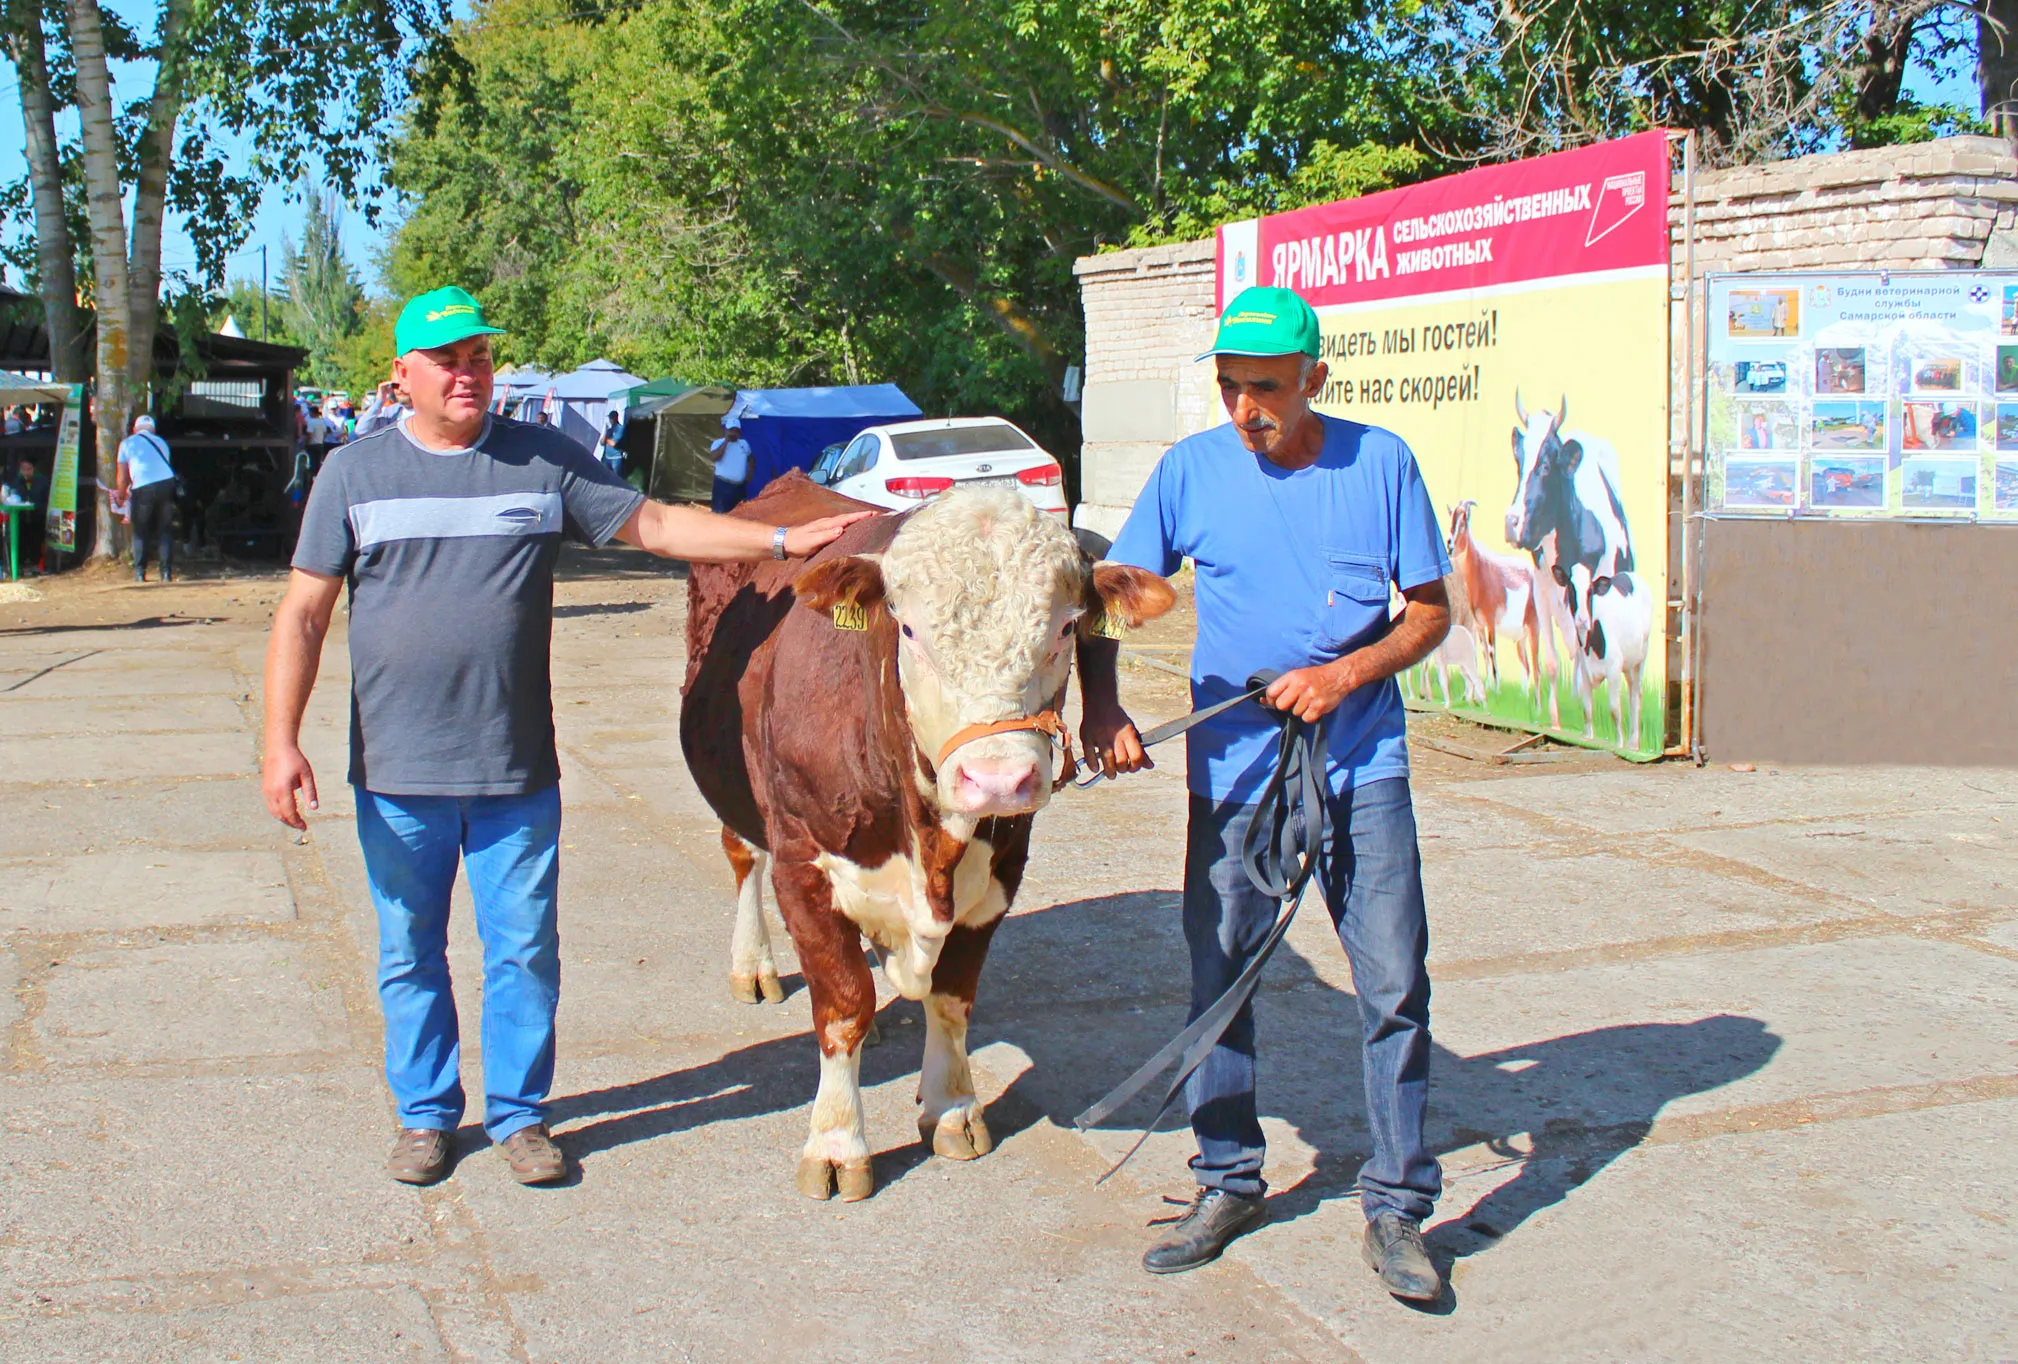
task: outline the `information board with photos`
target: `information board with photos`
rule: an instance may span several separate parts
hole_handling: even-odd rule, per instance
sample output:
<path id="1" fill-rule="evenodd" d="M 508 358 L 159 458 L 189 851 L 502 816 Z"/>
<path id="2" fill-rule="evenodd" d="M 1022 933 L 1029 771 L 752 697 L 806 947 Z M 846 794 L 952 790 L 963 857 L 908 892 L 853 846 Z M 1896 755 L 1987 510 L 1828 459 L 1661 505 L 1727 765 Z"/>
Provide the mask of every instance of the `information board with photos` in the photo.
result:
<path id="1" fill-rule="evenodd" d="M 1949 518 L 2018 521 L 2018 273 L 1995 271 L 1872 272 L 1718 275 L 1709 279 L 1708 506 L 1727 515 Z"/>

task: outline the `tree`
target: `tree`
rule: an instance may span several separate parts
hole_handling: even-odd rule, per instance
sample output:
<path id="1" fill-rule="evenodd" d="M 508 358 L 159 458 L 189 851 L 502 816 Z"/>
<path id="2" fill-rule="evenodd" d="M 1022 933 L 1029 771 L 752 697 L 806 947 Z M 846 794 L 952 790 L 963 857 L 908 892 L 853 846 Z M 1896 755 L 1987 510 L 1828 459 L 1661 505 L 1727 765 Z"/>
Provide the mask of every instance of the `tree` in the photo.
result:
<path id="1" fill-rule="evenodd" d="M 82 322 L 77 305 L 77 280 L 74 266 L 75 246 L 67 212 L 64 171 L 55 128 L 56 102 L 45 47 L 41 4 L 36 0 L 9 0 L 0 15 L 9 57 L 15 64 L 20 95 L 36 250 L 31 278 L 42 301 L 51 350 L 50 370 L 57 379 L 73 383 L 86 377 L 87 363 L 82 348 Z"/>
<path id="2" fill-rule="evenodd" d="M 284 245 L 283 285 L 290 331 L 310 350 L 308 377 L 317 386 L 332 387 L 338 383 L 342 364 L 338 354 L 344 342 L 361 329 L 364 294 L 344 254 L 341 236 L 342 206 L 333 191 L 317 195 L 304 187 L 302 197 L 306 213 L 300 249 Z"/>
<path id="3" fill-rule="evenodd" d="M 47 11 L 34 0 L 6 0 L 5 23 L 23 104 L 37 240 L 37 278 L 53 341 L 75 333 L 65 312 L 63 266 L 75 253 L 63 205 L 63 153 L 56 145 L 53 116 L 66 94 L 79 115 L 78 151 L 87 226 L 89 295 L 96 314 L 97 468 L 108 471 L 131 413 L 148 402 L 163 295 L 161 235 L 169 211 L 180 214 L 198 251 L 196 283 L 221 286 L 224 260 L 244 236 L 264 185 L 294 181 L 313 160 L 343 194 L 371 195 L 370 171 L 391 112 L 405 96 L 403 47 L 446 19 L 447 0 L 271 0 L 228 6 L 185 0 L 158 0 L 153 33 L 144 43 L 96 0 L 51 0 Z M 115 103 L 111 59 L 151 59 L 154 80 L 146 99 L 123 110 Z M 256 149 L 249 169 L 235 174 L 216 148 L 224 133 L 248 137 Z M 94 557 L 111 552 L 108 479 L 101 477 Z"/>
<path id="4" fill-rule="evenodd" d="M 2014 141 L 2018 141 L 2018 0 L 1982 0 L 1977 22 L 1978 82 L 1983 117 L 1993 130 Z"/>
<path id="5" fill-rule="evenodd" d="M 1399 113 L 1407 89 L 1344 37 L 1359 10 L 1337 0 L 1256 0 L 1236 14 L 1216 0 L 982 1 L 966 5 L 659 0 L 594 19 L 570 19 L 565 0 L 492 0 L 456 31 L 452 63 L 430 72 L 395 150 L 391 177 L 414 201 L 394 254 L 404 284 L 462 283 L 511 331 L 504 353 L 564 365 L 605 351 L 637 368 L 754 384 L 899 380 L 929 411 L 999 411 L 1024 421 L 1069 459 L 1078 442 L 1076 419 L 1058 395 L 1064 367 L 1079 362 L 1083 328 L 1071 263 L 1081 254 L 1191 228 L 1217 209 L 1287 206 L 1290 197 L 1375 188 L 1432 169 Z"/>

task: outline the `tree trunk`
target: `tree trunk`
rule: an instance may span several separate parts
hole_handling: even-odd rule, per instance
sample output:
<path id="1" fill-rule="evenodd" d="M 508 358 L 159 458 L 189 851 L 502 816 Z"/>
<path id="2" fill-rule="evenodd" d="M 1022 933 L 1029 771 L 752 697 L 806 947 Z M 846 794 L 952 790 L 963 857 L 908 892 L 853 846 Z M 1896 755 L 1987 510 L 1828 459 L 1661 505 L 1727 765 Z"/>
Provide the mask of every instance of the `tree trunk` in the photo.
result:
<path id="1" fill-rule="evenodd" d="M 91 559 L 106 559 L 113 555 L 109 492 L 114 480 L 117 448 L 125 432 L 131 408 L 129 389 L 131 295 L 114 109 L 104 43 L 102 15 L 96 0 L 68 0 L 68 24 L 74 61 L 95 283 L 97 319 L 96 457 L 97 483 L 95 530 Z"/>
<path id="2" fill-rule="evenodd" d="M 1978 22 L 1979 38 L 1978 80 L 1983 114 L 1994 130 L 2014 142 L 2018 142 L 2018 0 L 1983 0 Z"/>
<path id="3" fill-rule="evenodd" d="M 50 347 L 50 371 L 58 381 L 79 382 L 87 376 L 76 291 L 74 248 L 65 211 L 59 149 L 53 125 L 54 99 L 50 92 L 40 6 L 30 0 L 15 0 L 7 6 L 8 43 L 17 70 L 38 251 L 38 292 L 43 304 Z"/>
<path id="4" fill-rule="evenodd" d="M 1857 75 L 1855 109 L 1859 122 L 1866 125 L 1897 113 L 1913 40 L 1920 18 L 1920 5 L 1889 16 L 1880 10 L 1862 41 L 1863 58 Z"/>
<path id="5" fill-rule="evenodd" d="M 161 244 L 167 188 L 174 147 L 174 132 L 182 106 L 186 57 L 183 40 L 191 0 L 168 0 L 162 15 L 161 45 L 154 91 L 150 100 L 147 128 L 139 140 L 129 272 L 130 314 L 128 376 L 129 393 L 135 406 L 145 409 L 153 376 L 153 351 L 159 316 L 161 277 Z"/>

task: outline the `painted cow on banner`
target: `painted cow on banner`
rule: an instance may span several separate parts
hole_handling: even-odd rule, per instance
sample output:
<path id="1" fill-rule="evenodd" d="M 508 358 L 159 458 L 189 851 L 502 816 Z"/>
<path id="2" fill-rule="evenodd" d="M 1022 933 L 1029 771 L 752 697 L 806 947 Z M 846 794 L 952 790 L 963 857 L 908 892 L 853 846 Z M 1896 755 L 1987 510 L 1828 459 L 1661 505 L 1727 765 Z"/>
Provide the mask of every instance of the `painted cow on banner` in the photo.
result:
<path id="1" fill-rule="evenodd" d="M 1635 570 L 1633 548 L 1622 501 L 1618 455 L 1610 440 L 1567 428 L 1567 397 L 1556 411 L 1527 412 L 1516 395 L 1517 426 L 1511 439 L 1517 474 L 1516 493 L 1504 516 L 1507 542 L 1533 555 L 1537 585 L 1546 607 L 1543 645 L 1554 655 L 1557 640 L 1567 654 L 1588 726 L 1590 701 L 1586 672 L 1578 663 L 1582 648 L 1577 631 L 1572 568 L 1582 565 L 1590 580 Z M 1549 691 L 1550 725 L 1560 727 L 1559 706 L 1553 687 Z"/>
<path id="2" fill-rule="evenodd" d="M 797 1180 L 808 1197 L 866 1198 L 874 1189 L 859 1086 L 859 1051 L 875 1017 L 875 990 L 861 936 L 877 943 L 888 980 L 903 997 L 923 1001 L 927 1030 L 919 1090 L 919 1130 L 940 1156 L 970 1160 L 992 1148 L 966 1055 L 966 1031 L 988 942 L 1020 885 L 1034 817 L 1063 775 L 1061 711 L 1078 633 L 1106 613 L 1130 625 L 1168 610 L 1174 596 L 1162 578 L 1130 567 L 1091 568 L 1069 531 L 1011 490 L 955 490 L 916 512 L 861 521 L 807 562 L 695 566 L 691 579 L 681 743 L 699 789 L 719 817 L 739 891 L 730 983 L 740 999 L 781 998 L 762 912 L 761 881 L 767 867 L 808 986 L 821 1073 Z M 862 505 L 789 475 L 733 514 L 769 523 L 795 524 Z"/>

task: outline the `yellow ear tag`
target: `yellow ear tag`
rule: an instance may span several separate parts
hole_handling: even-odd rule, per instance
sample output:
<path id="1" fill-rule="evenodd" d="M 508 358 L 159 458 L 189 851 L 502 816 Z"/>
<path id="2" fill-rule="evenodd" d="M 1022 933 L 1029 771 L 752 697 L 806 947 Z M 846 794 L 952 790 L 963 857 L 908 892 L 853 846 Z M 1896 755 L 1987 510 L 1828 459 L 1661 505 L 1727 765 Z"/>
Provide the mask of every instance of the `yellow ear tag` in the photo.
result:
<path id="1" fill-rule="evenodd" d="M 1088 634 L 1094 637 L 1120 641 L 1125 637 L 1125 630 L 1120 620 L 1110 613 L 1105 612 L 1093 619 L 1087 627 Z"/>
<path id="2" fill-rule="evenodd" d="M 844 602 L 836 604 L 832 609 L 831 616 L 834 627 L 839 630 L 859 632 L 868 630 L 868 611 L 859 604 Z"/>

